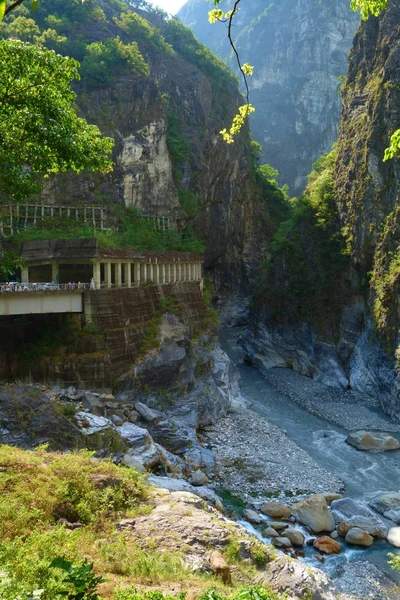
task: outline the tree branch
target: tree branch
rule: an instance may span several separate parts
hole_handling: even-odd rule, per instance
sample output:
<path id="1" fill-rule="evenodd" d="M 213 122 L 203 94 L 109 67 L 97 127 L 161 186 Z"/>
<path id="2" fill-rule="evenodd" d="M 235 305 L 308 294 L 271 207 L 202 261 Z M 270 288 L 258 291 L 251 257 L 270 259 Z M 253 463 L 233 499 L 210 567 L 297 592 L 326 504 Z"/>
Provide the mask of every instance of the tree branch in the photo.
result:
<path id="1" fill-rule="evenodd" d="M 16 0 L 13 4 L 9 5 L 6 9 L 4 15 L 6 15 L 13 10 L 23 2 L 25 1 L 23 0 Z"/>

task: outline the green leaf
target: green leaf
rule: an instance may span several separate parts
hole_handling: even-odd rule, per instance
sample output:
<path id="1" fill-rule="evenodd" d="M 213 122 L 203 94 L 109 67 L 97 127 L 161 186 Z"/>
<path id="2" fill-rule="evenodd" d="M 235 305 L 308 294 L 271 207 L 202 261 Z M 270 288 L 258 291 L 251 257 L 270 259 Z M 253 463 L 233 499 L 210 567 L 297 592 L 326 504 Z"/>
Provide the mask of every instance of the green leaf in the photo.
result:
<path id="1" fill-rule="evenodd" d="M 38 6 L 38 1 L 40 0 L 32 0 L 31 5 L 31 9 L 33 12 L 36 11 L 36 10 Z"/>
<path id="2" fill-rule="evenodd" d="M 0 21 L 2 21 L 4 17 L 6 9 L 6 0 L 0 0 Z"/>

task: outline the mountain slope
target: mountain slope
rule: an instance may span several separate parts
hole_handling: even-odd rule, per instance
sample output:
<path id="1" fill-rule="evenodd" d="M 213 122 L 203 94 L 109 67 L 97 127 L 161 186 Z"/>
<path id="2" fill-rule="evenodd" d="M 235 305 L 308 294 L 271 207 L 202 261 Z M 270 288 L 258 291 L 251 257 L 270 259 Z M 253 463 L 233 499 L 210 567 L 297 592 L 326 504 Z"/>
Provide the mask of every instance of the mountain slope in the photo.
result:
<path id="1" fill-rule="evenodd" d="M 284 0 L 275 3 L 256 0 L 251 2 L 242 1 L 240 13 L 235 18 L 234 36 L 242 60 L 255 66 L 254 74 L 249 80 L 252 104 L 256 107 L 251 126 L 254 137 L 263 146 L 263 161 L 271 164 L 281 172 L 281 183 L 288 183 L 292 192 L 297 193 L 302 191 L 312 164 L 320 155 L 329 150 L 336 138 L 340 111 L 340 102 L 338 94 L 339 78 L 345 75 L 347 68 L 347 56 L 360 18 L 349 9 L 349 0 L 327 0 L 321 3 L 314 0 Z M 186 25 L 190 26 L 198 38 L 235 68 L 234 59 L 223 26 L 219 24 L 209 25 L 207 18 L 208 4 L 202 0 L 189 0 L 177 14 Z M 228 9 L 229 4 L 223 1 L 222 8 Z"/>

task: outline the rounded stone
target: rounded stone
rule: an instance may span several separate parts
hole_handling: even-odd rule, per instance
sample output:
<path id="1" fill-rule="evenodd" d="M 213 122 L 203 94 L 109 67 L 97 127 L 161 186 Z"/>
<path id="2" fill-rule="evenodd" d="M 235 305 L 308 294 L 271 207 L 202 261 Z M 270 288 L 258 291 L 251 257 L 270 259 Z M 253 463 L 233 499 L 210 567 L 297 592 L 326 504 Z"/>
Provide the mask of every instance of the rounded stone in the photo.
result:
<path id="1" fill-rule="evenodd" d="M 336 530 L 334 531 L 330 534 L 330 537 L 333 539 L 337 539 L 339 536 L 338 532 Z"/>
<path id="2" fill-rule="evenodd" d="M 335 540 L 334 540 L 329 536 L 323 536 L 316 539 L 313 544 L 314 548 L 325 554 L 339 554 L 341 551 L 341 547 L 339 543 Z"/>
<path id="3" fill-rule="evenodd" d="M 304 544 L 304 540 L 305 540 L 304 536 L 300 531 L 293 529 L 286 529 L 284 533 L 284 536 L 290 540 L 293 546 L 297 546 L 300 547 Z"/>
<path id="4" fill-rule="evenodd" d="M 270 537 L 276 538 L 274 537 L 279 537 L 279 533 L 274 529 L 271 527 L 267 527 L 263 532 L 263 537 L 272 538 Z"/>
<path id="5" fill-rule="evenodd" d="M 279 536 L 280 537 L 275 537 L 272 542 L 273 544 L 276 548 L 287 549 L 292 547 L 292 543 L 291 542 L 288 538 Z"/>
<path id="6" fill-rule="evenodd" d="M 394 527 L 389 529 L 387 537 L 387 541 L 393 546 L 399 548 L 400 548 L 400 527 Z"/>
<path id="7" fill-rule="evenodd" d="M 346 543 L 353 544 L 351 545 L 356 545 L 368 547 L 372 545 L 374 538 L 369 534 L 363 530 L 354 526 L 353 528 L 349 530 L 345 538 Z"/>
<path id="8" fill-rule="evenodd" d="M 275 529 L 277 531 L 281 531 L 287 529 L 289 525 L 287 523 L 279 521 L 273 521 L 268 523 L 269 527 L 271 527 Z"/>
<path id="9" fill-rule="evenodd" d="M 287 506 L 282 503 L 274 501 L 270 501 L 263 504 L 261 508 L 261 512 L 266 515 L 272 518 L 289 518 L 291 514 L 291 510 Z"/>

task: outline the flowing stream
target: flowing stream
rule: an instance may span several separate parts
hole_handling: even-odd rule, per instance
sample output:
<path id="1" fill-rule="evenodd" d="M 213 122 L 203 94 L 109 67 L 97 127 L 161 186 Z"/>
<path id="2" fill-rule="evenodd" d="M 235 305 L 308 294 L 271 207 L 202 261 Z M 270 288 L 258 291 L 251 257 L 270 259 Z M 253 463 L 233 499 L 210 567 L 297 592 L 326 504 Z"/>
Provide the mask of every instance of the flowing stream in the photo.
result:
<path id="1" fill-rule="evenodd" d="M 360 452 L 345 443 L 346 431 L 306 411 L 285 395 L 275 390 L 271 384 L 255 369 L 243 362 L 243 353 L 237 342 L 239 335 L 243 332 L 243 328 L 221 329 L 220 336 L 221 346 L 238 368 L 241 377 L 240 384 L 241 392 L 244 399 L 252 403 L 251 409 L 282 429 L 286 430 L 288 437 L 312 456 L 314 460 L 329 471 L 340 477 L 345 483 L 345 495 L 366 504 L 369 496 L 377 492 L 398 490 L 400 479 L 400 450 L 383 453 Z M 323 565 L 315 561 L 315 565 L 334 576 L 344 562 L 352 560 L 367 560 L 375 564 L 394 580 L 400 582 L 400 575 L 388 565 L 388 551 L 400 556 L 400 551 L 383 541 L 375 540 L 372 547 L 366 549 L 348 548 L 341 555 L 327 557 Z M 392 522 L 380 516 L 389 527 L 396 525 Z M 308 560 L 314 565 L 311 549 Z M 392 434 L 399 439 L 400 434 Z"/>

